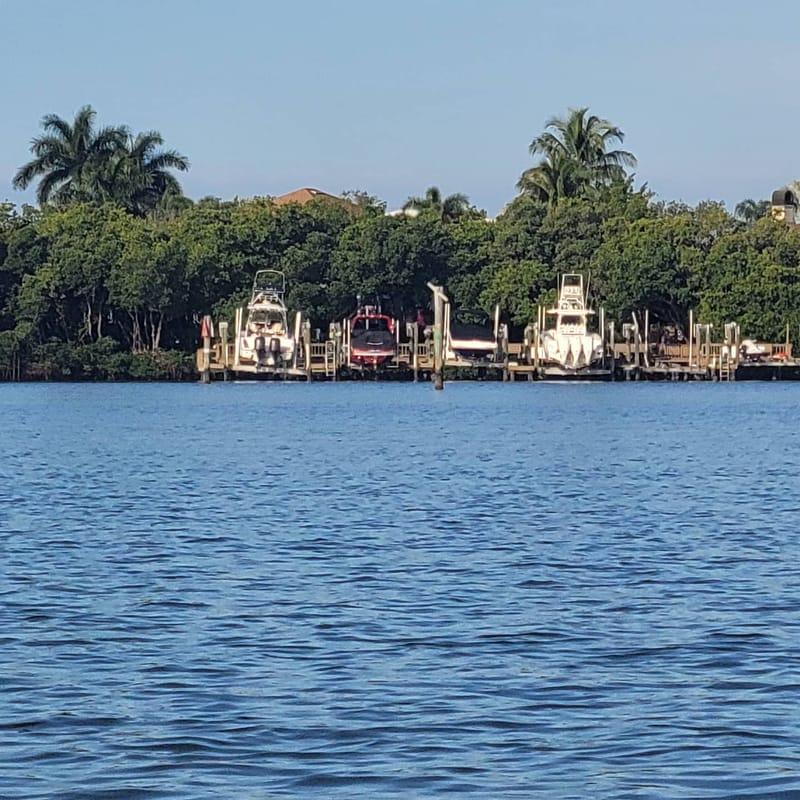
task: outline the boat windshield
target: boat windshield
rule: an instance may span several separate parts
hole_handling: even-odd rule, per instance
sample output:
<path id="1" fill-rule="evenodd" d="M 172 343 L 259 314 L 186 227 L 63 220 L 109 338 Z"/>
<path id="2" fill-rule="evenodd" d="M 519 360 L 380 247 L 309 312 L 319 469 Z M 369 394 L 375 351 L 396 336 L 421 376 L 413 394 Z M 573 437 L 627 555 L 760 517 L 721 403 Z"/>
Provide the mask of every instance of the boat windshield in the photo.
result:
<path id="1" fill-rule="evenodd" d="M 276 310 L 262 309 L 258 309 L 251 312 L 250 320 L 251 325 L 257 328 L 262 328 L 266 330 L 271 330 L 276 332 L 284 329 L 284 322 L 282 314 Z"/>
<path id="2" fill-rule="evenodd" d="M 390 332 L 388 319 L 381 317 L 362 317 L 355 318 L 352 328 L 353 331 L 377 331 Z"/>
<path id="3" fill-rule="evenodd" d="M 558 326 L 561 333 L 570 334 L 578 334 L 583 335 L 586 331 L 586 321 L 582 316 L 572 315 L 565 315 L 560 318 Z"/>

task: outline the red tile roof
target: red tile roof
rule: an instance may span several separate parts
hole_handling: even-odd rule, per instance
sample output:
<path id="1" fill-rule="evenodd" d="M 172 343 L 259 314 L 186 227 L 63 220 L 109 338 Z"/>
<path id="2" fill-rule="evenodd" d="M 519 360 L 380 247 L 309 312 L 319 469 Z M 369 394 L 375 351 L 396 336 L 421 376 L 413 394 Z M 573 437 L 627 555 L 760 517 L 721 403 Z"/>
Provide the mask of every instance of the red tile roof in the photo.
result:
<path id="1" fill-rule="evenodd" d="M 281 205 L 289 203 L 297 203 L 302 205 L 315 200 L 325 200 L 337 202 L 342 204 L 353 205 L 343 198 L 330 194 L 314 188 L 306 187 L 272 198 L 272 202 L 276 205 Z"/>

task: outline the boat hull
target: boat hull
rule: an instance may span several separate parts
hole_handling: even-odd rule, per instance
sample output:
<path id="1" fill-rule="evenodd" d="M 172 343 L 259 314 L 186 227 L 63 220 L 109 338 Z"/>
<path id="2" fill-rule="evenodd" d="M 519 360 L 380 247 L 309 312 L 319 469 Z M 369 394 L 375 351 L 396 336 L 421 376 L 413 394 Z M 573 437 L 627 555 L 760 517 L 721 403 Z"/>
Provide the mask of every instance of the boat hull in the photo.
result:
<path id="1" fill-rule="evenodd" d="M 548 364 L 566 371 L 572 371 L 579 372 L 601 364 L 603 359 L 603 345 L 600 336 L 592 333 L 578 334 L 564 334 L 557 331 L 546 331 L 541 334 L 540 342 L 542 359 Z"/>
<path id="2" fill-rule="evenodd" d="M 450 326 L 446 352 L 447 359 L 462 361 L 476 366 L 492 364 L 496 362 L 497 342 L 492 331 L 484 326 L 473 324 L 452 322 Z"/>
<path id="3" fill-rule="evenodd" d="M 293 362 L 296 348 L 295 340 L 291 337 L 283 336 L 276 336 L 272 337 L 257 335 L 250 335 L 241 337 L 239 349 L 239 358 L 240 362 L 254 365 L 260 368 L 275 368 L 288 366 Z"/>
<path id="4" fill-rule="evenodd" d="M 376 369 L 384 366 L 395 358 L 396 354 L 396 349 L 386 350 L 370 350 L 352 350 L 350 357 L 351 366 L 362 369 Z"/>
<path id="5" fill-rule="evenodd" d="M 365 309 L 355 315 L 350 322 L 349 363 L 352 368 L 363 370 L 376 370 L 386 365 L 397 356 L 397 345 L 394 332 L 394 323 L 389 316 Z"/>

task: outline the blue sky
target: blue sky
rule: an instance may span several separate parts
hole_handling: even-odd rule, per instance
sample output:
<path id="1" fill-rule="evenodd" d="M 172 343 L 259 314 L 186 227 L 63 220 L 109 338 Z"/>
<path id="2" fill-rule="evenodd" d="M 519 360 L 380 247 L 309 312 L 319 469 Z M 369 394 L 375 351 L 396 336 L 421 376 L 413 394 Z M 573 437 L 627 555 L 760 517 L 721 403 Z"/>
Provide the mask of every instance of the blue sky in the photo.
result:
<path id="1" fill-rule="evenodd" d="M 744 197 L 765 198 L 774 188 L 800 177 L 795 137 L 800 125 L 796 36 L 800 25 L 800 5 L 796 1 L 676 0 L 658 3 L 647 0 L 389 0 L 135 0 L 0 0 L 4 33 L 0 102 L 0 199 L 30 202 L 34 193 L 12 190 L 11 176 L 29 157 L 28 146 L 46 112 L 70 118 L 85 103 L 97 109 L 99 124 L 127 123 L 134 131 L 156 129 L 192 163 L 182 182 L 190 197 L 276 195 L 307 185 L 333 192 L 362 188 L 395 207 L 434 184 L 445 193 L 463 192 L 493 216 L 513 197 L 519 173 L 532 163 L 526 149 L 550 117 L 582 105 L 625 130 L 625 146 L 638 156 L 637 183 L 645 182 L 664 200 L 723 200 L 731 208 Z"/>

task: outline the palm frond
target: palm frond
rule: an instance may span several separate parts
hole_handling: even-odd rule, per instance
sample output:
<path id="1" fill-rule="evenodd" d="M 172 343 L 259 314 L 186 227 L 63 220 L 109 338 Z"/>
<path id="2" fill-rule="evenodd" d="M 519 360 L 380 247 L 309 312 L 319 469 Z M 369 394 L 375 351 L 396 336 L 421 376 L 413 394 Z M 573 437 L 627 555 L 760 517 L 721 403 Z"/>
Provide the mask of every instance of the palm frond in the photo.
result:
<path id="1" fill-rule="evenodd" d="M 152 156 L 145 162 L 145 166 L 148 171 L 158 170 L 173 169 L 180 171 L 187 171 L 189 168 L 189 162 L 187 158 L 172 149 L 171 151 L 162 151 Z"/>
<path id="2" fill-rule="evenodd" d="M 69 180 L 69 170 L 65 168 L 51 170 L 44 174 L 37 188 L 37 200 L 42 206 L 55 199 L 57 193 Z"/>

